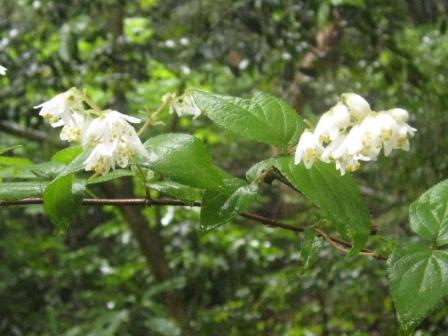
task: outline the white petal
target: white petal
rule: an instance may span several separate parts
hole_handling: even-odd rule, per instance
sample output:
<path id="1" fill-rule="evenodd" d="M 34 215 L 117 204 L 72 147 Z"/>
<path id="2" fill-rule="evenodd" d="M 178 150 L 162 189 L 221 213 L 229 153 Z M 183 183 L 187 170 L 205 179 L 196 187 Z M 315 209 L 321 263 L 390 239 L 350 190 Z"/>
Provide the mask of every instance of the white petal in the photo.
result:
<path id="1" fill-rule="evenodd" d="M 359 95 L 352 93 L 345 93 L 341 95 L 341 100 L 343 104 L 347 107 L 351 115 L 356 119 L 361 120 L 367 116 L 371 111 L 370 105 L 364 98 Z"/>
<path id="2" fill-rule="evenodd" d="M 409 119 L 409 114 L 405 109 L 399 108 L 396 108 L 386 111 L 387 115 L 388 114 L 398 122 L 401 123 L 406 123 Z"/>

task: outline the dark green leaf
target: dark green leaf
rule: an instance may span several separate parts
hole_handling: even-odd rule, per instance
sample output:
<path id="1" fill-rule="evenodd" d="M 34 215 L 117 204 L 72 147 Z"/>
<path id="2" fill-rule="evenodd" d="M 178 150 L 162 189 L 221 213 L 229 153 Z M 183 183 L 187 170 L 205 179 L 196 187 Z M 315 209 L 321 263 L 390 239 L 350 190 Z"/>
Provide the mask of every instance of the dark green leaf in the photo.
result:
<path id="1" fill-rule="evenodd" d="M 411 228 L 419 235 L 423 238 L 429 241 L 434 242 L 439 246 L 448 244 L 448 179 L 427 190 L 417 201 L 416 201 L 411 204 L 409 213 Z"/>
<path id="2" fill-rule="evenodd" d="M 352 255 L 358 253 L 364 246 L 370 233 L 371 220 L 369 211 L 359 190 L 353 178 L 349 175 L 341 176 L 334 166 L 320 162 L 316 163 L 311 169 L 306 169 L 303 164 L 295 165 L 292 157 L 279 157 L 275 159 L 275 165 L 284 177 L 314 203 L 325 211 L 326 217 L 335 223 L 337 229 L 343 236 L 348 237 L 353 241 Z"/>
<path id="3" fill-rule="evenodd" d="M 250 99 L 244 99 L 214 94 L 201 91 L 193 91 L 192 94 L 196 103 L 200 109 L 204 111 L 211 120 L 220 126 L 247 138 L 273 145 L 284 147 L 296 143 L 304 128 L 303 122 L 298 115 L 287 103 L 280 99 L 264 93 L 259 93 Z"/>
<path id="4" fill-rule="evenodd" d="M 32 197 L 41 196 L 46 187 L 50 183 L 39 181 L 33 181 L 31 182 L 10 182 L 0 183 L 0 200 L 15 200 L 27 198 Z"/>
<path id="5" fill-rule="evenodd" d="M 150 189 L 154 189 L 160 192 L 164 193 L 177 199 L 179 199 L 188 204 L 192 204 L 196 201 L 200 200 L 202 198 L 203 192 L 202 190 L 194 188 L 184 185 L 171 181 L 160 181 L 162 182 L 150 183 L 148 185 Z"/>
<path id="6" fill-rule="evenodd" d="M 260 175 L 269 170 L 274 166 L 274 164 L 275 159 L 271 158 L 266 160 L 259 162 L 255 164 L 251 167 L 249 169 L 246 173 L 246 177 L 247 181 L 252 182 L 256 180 L 256 179 L 260 177 Z"/>
<path id="7" fill-rule="evenodd" d="M 317 261 L 319 254 L 320 249 L 322 246 L 322 239 L 318 237 L 313 229 L 308 229 L 303 233 L 303 237 L 300 246 L 300 257 L 304 268 L 306 269 L 310 267 Z"/>
<path id="8" fill-rule="evenodd" d="M 240 213 L 248 209 L 256 199 L 258 190 L 257 184 L 248 184 L 238 179 L 234 178 L 226 182 L 226 189 L 218 190 L 207 190 L 204 194 L 202 201 L 201 213 L 200 220 L 202 228 L 208 230 L 215 228 L 229 221 Z"/>
<path id="9" fill-rule="evenodd" d="M 43 197 L 44 202 L 43 205 L 45 213 L 56 226 L 63 228 L 71 223 L 76 213 L 80 208 L 82 200 L 82 196 L 74 194 L 73 186 L 74 176 L 72 173 L 58 178 L 49 184 L 45 190 Z"/>
<path id="10" fill-rule="evenodd" d="M 7 152 L 17 148 L 22 147 L 22 145 L 14 145 L 12 146 L 7 146 L 9 147 L 4 146 L 0 146 L 0 155 L 2 155 Z"/>
<path id="11" fill-rule="evenodd" d="M 397 248 L 391 257 L 388 261 L 388 273 L 391 290 L 400 323 L 402 330 L 405 334 L 410 334 L 429 312 L 442 302 L 443 298 L 447 296 L 448 292 L 448 251 L 434 250 L 427 246 L 421 245 L 410 245 L 403 248 Z"/>
<path id="12" fill-rule="evenodd" d="M 123 169 L 118 169 L 110 172 L 104 175 L 91 178 L 87 180 L 87 184 L 91 184 L 102 183 L 116 179 L 123 177 L 130 176 L 134 176 L 134 174 L 132 171 Z"/>
<path id="13" fill-rule="evenodd" d="M 176 182 L 197 188 L 206 189 L 217 189 L 222 187 L 222 181 L 217 167 L 213 164 L 211 156 L 205 144 L 197 138 L 187 134 L 165 134 L 150 138 L 144 145 L 150 152 L 152 157 L 145 165 L 166 177 L 171 179 Z"/>

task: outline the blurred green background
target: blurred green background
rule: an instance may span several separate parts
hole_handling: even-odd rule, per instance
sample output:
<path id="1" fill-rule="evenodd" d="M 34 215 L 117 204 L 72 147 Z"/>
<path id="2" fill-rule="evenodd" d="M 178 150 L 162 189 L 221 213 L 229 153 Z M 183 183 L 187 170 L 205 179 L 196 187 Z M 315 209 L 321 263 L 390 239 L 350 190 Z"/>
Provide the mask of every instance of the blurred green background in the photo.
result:
<path id="1" fill-rule="evenodd" d="M 43 163 L 58 149 L 56 131 L 47 126 L 32 107 L 73 86 L 86 88 L 91 97 L 103 107 L 111 106 L 123 112 L 144 117 L 143 111 L 156 109 L 163 94 L 193 87 L 243 97 L 260 90 L 277 95 L 289 101 L 301 116 L 313 122 L 346 91 L 362 94 L 376 110 L 400 106 L 411 112 L 411 124 L 418 129 L 409 153 L 400 152 L 366 165 L 355 174 L 380 232 L 369 242 L 373 247 L 387 236 L 405 240 L 410 233 L 407 215 L 409 203 L 425 190 L 448 176 L 448 84 L 448 2 L 440 0 L 309 0 L 68 0 L 62 1 L 0 0 L 0 63 L 8 68 L 7 76 L 0 78 L 0 145 L 24 145 L 13 153 Z M 125 210 L 109 207 L 86 207 L 67 230 L 56 229 L 43 214 L 42 206 L 0 208 L 0 335 L 307 335 L 397 335 L 398 327 L 387 284 L 384 262 L 363 257 L 348 258 L 324 243 L 315 264 L 307 270 L 300 258 L 301 236 L 261 226 L 242 218 L 210 232 L 200 231 L 198 209 L 166 207 Z M 272 155 L 277 149 L 251 142 L 217 128 L 205 118 L 179 118 L 165 111 L 159 124 L 146 131 L 145 138 L 164 132 L 189 132 L 207 143 L 219 165 L 240 178 L 251 165 Z M 253 211 L 304 227 L 319 220 L 318 210 L 281 184 L 264 185 L 263 195 Z M 129 227 L 132 214 L 143 218 L 160 253 L 148 263 Z M 448 309 L 445 304 L 424 321 L 416 335 L 447 335 Z M 116 182 L 114 192 L 106 189 L 94 190 L 101 197 L 121 197 L 126 191 Z M 9 168 L 0 167 L 0 179 L 12 174 Z"/>

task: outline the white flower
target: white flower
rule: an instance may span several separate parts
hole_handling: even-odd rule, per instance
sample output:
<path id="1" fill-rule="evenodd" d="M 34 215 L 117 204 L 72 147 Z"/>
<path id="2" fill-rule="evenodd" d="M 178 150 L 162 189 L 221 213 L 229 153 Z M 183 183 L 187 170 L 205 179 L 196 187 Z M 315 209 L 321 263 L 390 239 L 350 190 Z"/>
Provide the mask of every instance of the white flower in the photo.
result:
<path id="1" fill-rule="evenodd" d="M 128 166 L 133 157 L 138 156 L 145 158 L 149 158 L 149 154 L 143 145 L 135 130 L 129 123 L 139 123 L 140 119 L 107 109 L 102 116 L 94 119 L 89 125 L 82 138 L 82 144 L 86 147 L 95 147 L 84 164 L 87 171 L 93 170 L 97 174 L 105 174 L 111 169 L 115 169 L 116 165 L 124 168 Z"/>
<path id="2" fill-rule="evenodd" d="M 87 128 L 90 121 L 90 118 L 86 115 L 75 112 L 70 117 L 69 122 L 65 123 L 61 131 L 60 135 L 60 139 L 71 142 L 80 142 L 82 135 L 83 131 Z"/>
<path id="3" fill-rule="evenodd" d="M 360 163 L 356 157 L 345 156 L 335 161 L 336 165 L 336 169 L 339 170 L 342 176 L 347 172 L 353 172 L 360 168 Z"/>
<path id="4" fill-rule="evenodd" d="M 409 119 L 409 113 L 405 110 L 401 108 L 394 108 L 386 111 L 385 112 L 391 116 L 399 123 L 407 123 Z"/>
<path id="5" fill-rule="evenodd" d="M 369 104 L 364 98 L 359 95 L 352 93 L 345 93 L 341 95 L 341 101 L 348 109 L 350 113 L 355 119 L 360 120 L 364 119 L 368 114 L 372 112 Z"/>
<path id="6" fill-rule="evenodd" d="M 347 136 L 344 134 L 340 134 L 337 138 L 328 145 L 323 151 L 320 157 L 320 160 L 324 162 L 329 163 L 333 160 L 335 159 L 334 154 L 340 152 L 341 147 L 344 143 Z M 342 151 L 340 155 L 342 156 Z"/>
<path id="7" fill-rule="evenodd" d="M 59 94 L 54 97 L 48 101 L 34 107 L 36 109 L 41 108 L 39 115 L 45 118 L 49 122 L 52 127 L 59 127 L 71 122 L 72 120 L 72 113 L 75 112 L 82 113 L 83 110 L 82 99 L 79 95 L 76 88 L 72 88 L 65 92 Z"/>
<path id="8" fill-rule="evenodd" d="M 0 66 L 0 75 L 6 75 L 7 68 L 6 68 L 1 65 Z"/>
<path id="9" fill-rule="evenodd" d="M 142 121 L 135 117 L 123 114 L 117 111 L 110 110 L 106 110 L 103 115 L 93 120 L 90 124 L 83 136 L 82 143 L 84 146 L 91 147 L 101 142 L 107 143 L 123 141 L 125 137 L 138 137 L 133 127 L 128 123 L 139 123 Z"/>
<path id="10" fill-rule="evenodd" d="M 393 149 L 401 149 L 407 151 L 409 150 L 409 136 L 413 136 L 417 130 L 407 124 L 409 116 L 406 110 L 397 108 L 386 111 L 377 113 L 381 129 L 381 138 L 383 141 L 385 155 L 388 156 Z"/>
<path id="11" fill-rule="evenodd" d="M 353 133 L 352 143 L 349 150 L 349 154 L 354 155 L 358 155 L 359 159 L 365 161 L 369 161 L 376 160 L 382 148 L 382 144 L 380 134 L 380 129 L 378 126 L 378 121 L 376 115 L 372 114 L 364 119 L 359 125 L 355 125 L 349 133 Z"/>
<path id="12" fill-rule="evenodd" d="M 313 134 L 308 129 L 303 133 L 296 150 L 295 157 L 295 164 L 304 161 L 306 168 L 310 169 L 317 158 L 322 161 L 328 163 L 334 162 L 338 171 L 343 175 L 347 172 L 352 172 L 360 168 L 360 161 L 376 161 L 382 149 L 387 157 L 393 149 L 409 150 L 409 136 L 413 136 L 416 130 L 407 124 L 409 117 L 407 110 L 396 108 L 381 112 L 375 112 L 370 109 L 370 105 L 361 97 L 355 94 L 343 94 L 339 103 L 321 117 Z M 354 123 L 350 120 L 353 116 Z"/>
<path id="13" fill-rule="evenodd" d="M 322 146 L 314 134 L 310 130 L 305 130 L 302 134 L 296 149 L 295 156 L 295 164 L 298 164 L 303 161 L 305 166 L 307 169 L 311 168 L 315 160 L 319 158 L 323 150 Z"/>
<path id="14" fill-rule="evenodd" d="M 321 143 L 325 143 L 330 141 L 334 141 L 339 135 L 342 130 L 349 126 L 350 122 L 350 114 L 347 107 L 342 104 L 337 104 L 329 111 L 323 114 L 315 128 L 314 133 Z"/>
<path id="15" fill-rule="evenodd" d="M 173 99 L 171 103 L 171 108 L 170 112 L 176 112 L 176 114 L 180 117 L 188 115 L 192 115 L 196 119 L 202 112 L 196 104 L 192 96 L 188 94 L 187 94 L 175 99 Z"/>
<path id="16" fill-rule="evenodd" d="M 103 175 L 107 173 L 112 167 L 113 163 L 113 157 L 112 152 L 110 148 L 103 144 L 98 144 L 93 150 L 88 157 L 83 163 L 86 171 L 95 171 L 95 173 L 99 175 Z"/>

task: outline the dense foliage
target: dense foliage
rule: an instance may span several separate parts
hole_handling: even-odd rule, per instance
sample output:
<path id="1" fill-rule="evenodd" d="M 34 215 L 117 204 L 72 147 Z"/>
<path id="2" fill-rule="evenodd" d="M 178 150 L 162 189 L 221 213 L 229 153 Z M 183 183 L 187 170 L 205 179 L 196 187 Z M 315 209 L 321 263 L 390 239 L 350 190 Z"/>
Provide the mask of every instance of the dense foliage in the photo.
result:
<path id="1" fill-rule="evenodd" d="M 41 196 L 44 204 L 0 207 L 0 334 L 10 335 L 383 335 L 406 334 L 443 335 L 447 327 L 447 308 L 442 303 L 448 291 L 448 228 L 446 218 L 448 165 L 446 127 L 448 55 L 447 5 L 441 1 L 327 0 L 323 1 L 225 0 L 159 1 L 155 0 L 4 1 L 0 7 L 0 64 L 9 68 L 6 76 L 0 78 L 0 199 L 6 202 Z M 291 152 L 303 131 L 335 103 L 342 92 L 359 92 L 380 110 L 399 105 L 410 112 L 412 125 L 418 129 L 409 152 L 398 151 L 367 164 L 354 174 L 341 176 L 331 164 L 317 163 L 310 169 L 294 164 Z M 97 177 L 82 171 L 90 151 L 63 143 L 32 107 L 74 86 L 82 87 L 93 102 L 150 121 L 142 134 L 145 148 L 156 155 L 151 159 L 132 163 L 131 169 L 119 169 Z M 187 89 L 204 114 L 196 118 L 178 117 L 160 102 L 166 92 L 181 94 Z M 141 206 L 82 205 L 82 199 L 137 198 Z"/>

